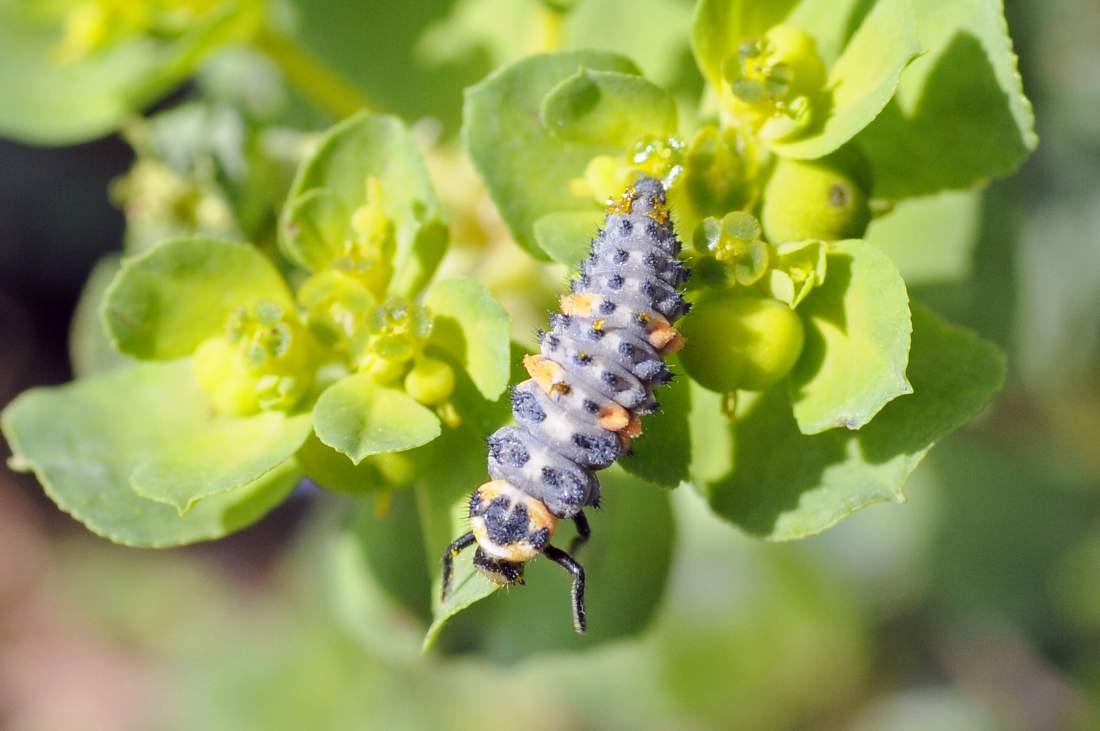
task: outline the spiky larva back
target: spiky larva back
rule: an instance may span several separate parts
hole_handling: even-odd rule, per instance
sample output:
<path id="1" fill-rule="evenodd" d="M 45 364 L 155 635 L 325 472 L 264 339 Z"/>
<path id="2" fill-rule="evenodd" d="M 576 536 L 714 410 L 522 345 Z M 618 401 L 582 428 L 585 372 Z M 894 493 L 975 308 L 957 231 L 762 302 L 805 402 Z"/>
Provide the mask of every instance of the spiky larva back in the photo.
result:
<path id="1" fill-rule="evenodd" d="M 652 391 L 672 378 L 663 357 L 679 348 L 683 341 L 671 324 L 689 309 L 679 289 L 689 274 L 677 257 L 681 247 L 673 229 L 660 181 L 644 177 L 610 206 L 604 226 L 593 241 L 591 253 L 572 283 L 572 293 L 562 297 L 562 312 L 551 317 L 551 329 L 540 336 L 540 354 L 524 358 L 531 378 L 513 389 L 512 408 L 517 425 L 502 427 L 489 438 L 489 473 L 543 502 L 553 514 L 564 519 L 599 501 L 599 484 L 593 472 L 610 466 L 641 432 L 640 417 L 659 407 Z"/>

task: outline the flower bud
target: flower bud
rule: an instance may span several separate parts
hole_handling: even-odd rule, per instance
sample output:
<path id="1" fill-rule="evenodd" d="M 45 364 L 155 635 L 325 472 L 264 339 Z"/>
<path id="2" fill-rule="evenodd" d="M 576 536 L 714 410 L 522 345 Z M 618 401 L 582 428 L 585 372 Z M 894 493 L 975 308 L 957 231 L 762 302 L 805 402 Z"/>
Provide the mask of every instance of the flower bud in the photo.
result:
<path id="1" fill-rule="evenodd" d="M 432 406 L 441 404 L 448 400 L 453 393 L 455 384 L 454 370 L 445 362 L 436 358 L 424 357 L 419 359 L 407 375 L 404 382 L 406 392 L 417 401 L 423 404 Z"/>
<path id="2" fill-rule="evenodd" d="M 762 221 L 767 238 L 774 243 L 815 239 L 834 240 L 862 237 L 871 218 L 866 192 L 844 168 L 839 157 L 834 156 L 823 160 L 807 161 L 783 159 L 779 160 L 765 188 L 762 212 Z"/>
<path id="3" fill-rule="evenodd" d="M 688 374 L 707 389 L 722 393 L 743 390 L 758 391 L 766 389 L 784 378 L 798 359 L 804 345 L 804 329 L 800 318 L 786 305 L 777 301 L 745 295 L 735 290 L 709 291 L 694 306 L 690 314 L 682 322 L 682 332 L 691 344 L 680 353 L 681 362 Z"/>
<path id="4" fill-rule="evenodd" d="M 727 57 L 722 63 L 722 74 L 729 86 L 729 111 L 743 121 L 764 140 L 779 140 L 793 137 L 808 127 L 813 117 L 815 100 L 825 85 L 826 71 L 812 36 L 794 27 L 781 25 L 772 28 L 762 37 L 743 41 L 738 47 L 736 53 Z"/>
<path id="5" fill-rule="evenodd" d="M 251 309 L 240 308 L 230 315 L 225 336 L 212 337 L 203 342 L 196 351 L 193 368 L 197 382 L 210 398 L 215 410 L 221 413 L 244 415 L 262 410 L 286 410 L 294 407 L 313 384 L 316 347 L 305 328 L 298 322 L 295 314 L 269 302 L 262 302 Z"/>

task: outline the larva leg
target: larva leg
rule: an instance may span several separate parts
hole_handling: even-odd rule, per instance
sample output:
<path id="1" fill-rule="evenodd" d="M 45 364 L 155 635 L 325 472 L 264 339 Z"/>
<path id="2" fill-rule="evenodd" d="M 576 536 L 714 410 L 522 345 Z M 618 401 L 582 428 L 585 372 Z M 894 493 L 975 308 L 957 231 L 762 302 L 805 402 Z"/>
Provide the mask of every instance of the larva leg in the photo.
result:
<path id="1" fill-rule="evenodd" d="M 585 575 L 583 567 L 578 563 L 567 553 L 549 544 L 544 551 L 544 555 L 571 573 L 573 580 L 571 593 L 574 629 L 577 633 L 584 634 L 587 627 L 585 601 Z"/>
<path id="2" fill-rule="evenodd" d="M 449 591 L 453 572 L 453 562 L 455 557 L 463 550 L 476 542 L 475 538 L 472 532 L 467 532 L 454 541 L 445 551 L 442 558 L 442 566 L 441 601 L 445 600 Z"/>
<path id="3" fill-rule="evenodd" d="M 572 541 L 568 552 L 575 555 L 578 551 L 589 539 L 591 535 L 591 531 L 586 517 L 583 512 L 579 512 L 573 519 L 577 532 L 577 534 Z"/>

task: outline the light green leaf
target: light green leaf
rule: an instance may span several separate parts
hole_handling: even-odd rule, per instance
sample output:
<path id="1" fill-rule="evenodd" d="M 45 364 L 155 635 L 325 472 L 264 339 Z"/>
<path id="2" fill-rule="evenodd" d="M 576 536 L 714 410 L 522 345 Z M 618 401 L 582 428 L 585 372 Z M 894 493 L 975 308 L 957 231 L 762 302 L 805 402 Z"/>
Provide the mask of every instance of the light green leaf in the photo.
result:
<path id="1" fill-rule="evenodd" d="M 397 389 L 380 385 L 364 374 L 354 374 L 338 381 L 323 392 L 314 407 L 313 420 L 317 435 L 321 442 L 348 456 L 357 465 L 368 455 L 407 450 L 427 443 L 440 435 L 440 422 L 434 413 Z"/>
<path id="2" fill-rule="evenodd" d="M 116 348 L 126 354 L 145 359 L 171 359 L 191 354 L 202 340 L 224 331 L 227 316 L 236 308 L 268 301 L 289 309 L 295 308 L 294 300 L 283 278 L 268 259 L 257 249 L 249 244 L 206 238 L 189 238 L 167 241 L 136 257 L 124 261 L 120 272 L 106 292 L 103 311 L 106 326 Z"/>
<path id="3" fill-rule="evenodd" d="M 816 288 L 824 283 L 827 273 L 828 245 L 821 241 L 786 242 L 774 247 L 775 264 L 761 283 L 770 296 L 787 304 L 794 309 Z"/>
<path id="4" fill-rule="evenodd" d="M 960 281 L 968 277 L 972 269 L 972 256 L 980 231 L 981 222 L 982 190 L 966 190 L 945 192 L 929 196 L 899 201 L 891 212 L 872 221 L 866 233 L 866 240 L 887 253 L 908 284 Z"/>
<path id="5" fill-rule="evenodd" d="M 105 292 L 121 268 L 121 256 L 108 254 L 96 263 L 82 290 L 71 322 L 69 336 L 69 354 L 74 374 L 79 378 L 105 371 L 131 361 L 113 347 L 105 330 L 101 312 Z"/>
<path id="6" fill-rule="evenodd" d="M 433 620 L 426 630 L 422 648 L 426 652 L 434 647 L 447 624 L 458 615 L 478 602 L 490 596 L 500 588 L 476 570 L 472 562 L 474 548 L 470 549 L 454 559 L 453 576 L 451 589 L 446 598 L 436 607 Z M 444 549 L 439 550 L 441 557 Z"/>
<path id="7" fill-rule="evenodd" d="M 800 0 L 783 22 L 801 29 L 813 36 L 816 42 L 817 51 L 829 67 L 843 54 L 845 46 L 866 16 L 874 6 L 874 0 Z"/>
<path id="8" fill-rule="evenodd" d="M 348 457 L 323 443 L 313 434 L 306 439 L 296 455 L 297 460 L 306 476 L 319 486 L 332 491 L 359 495 L 376 491 L 386 487 L 386 479 L 369 459 L 354 465 Z"/>
<path id="9" fill-rule="evenodd" d="M 326 268 L 340 255 L 351 226 L 350 216 L 366 202 L 368 178 L 375 178 L 381 183 L 382 203 L 386 216 L 394 225 L 396 245 L 392 263 L 394 271 L 399 272 L 411 265 L 409 260 L 429 261 L 422 249 L 431 242 L 430 250 L 436 251 L 440 227 L 444 218 L 440 202 L 434 192 L 416 143 L 399 119 L 364 112 L 344 120 L 326 132 L 311 155 L 302 163 L 292 185 L 280 224 L 280 247 L 292 261 L 312 272 Z M 434 227 L 431 236 L 418 248 L 417 243 L 422 225 Z M 430 268 L 434 271 L 439 252 Z"/>
<path id="10" fill-rule="evenodd" d="M 63 59 L 60 50 L 65 9 L 79 10 L 76 4 L 28 2 L 24 0 L 0 0 L 0 48 L 4 48 L 4 60 L 0 67 L 0 134 L 35 144 L 62 145 L 90 139 L 115 131 L 131 116 L 182 82 L 210 50 L 243 36 L 256 23 L 258 4 L 249 0 L 224 2 L 193 21 L 181 36 L 172 40 L 155 39 L 151 36 L 134 37 L 81 57 Z"/>
<path id="11" fill-rule="evenodd" d="M 826 91 L 828 98 L 827 109 L 815 110 L 814 118 L 808 131 L 791 140 L 773 142 L 770 146 L 779 154 L 786 157 L 809 159 L 822 157 L 836 150 L 870 124 L 888 103 L 896 90 L 903 70 L 920 53 L 921 47 L 917 35 L 916 23 L 909 6 L 909 0 L 878 0 L 829 72 Z"/>
<path id="12" fill-rule="evenodd" d="M 282 250 L 291 259 L 311 272 L 321 271 L 327 268 L 340 253 L 351 232 L 351 212 L 335 192 L 327 188 L 314 188 L 288 200 L 282 218 L 283 224 L 280 228 Z M 365 183 L 360 186 L 365 192 Z"/>
<path id="13" fill-rule="evenodd" d="M 430 620 L 430 578 L 426 570 L 415 498 L 411 490 L 395 490 L 383 496 L 361 500 L 349 511 L 348 518 L 333 539 L 326 567 L 329 573 L 328 592 L 336 618 L 367 650 L 384 657 L 414 660 L 418 654 L 423 626 Z"/>
<path id="14" fill-rule="evenodd" d="M 654 393 L 661 405 L 660 411 L 643 418 L 644 434 L 631 443 L 631 454 L 622 455 L 618 462 L 626 471 L 654 484 L 666 487 L 677 487 L 681 482 L 689 480 L 689 471 L 693 450 L 688 425 L 691 397 L 689 393 L 690 379 L 681 375 L 670 384 L 659 389 Z M 674 373 L 679 368 L 673 366 Z"/>
<path id="15" fill-rule="evenodd" d="M 566 211 L 549 213 L 537 219 L 534 223 L 534 236 L 540 248 L 550 256 L 553 260 L 573 268 L 577 267 L 590 253 L 592 240 L 607 214 L 605 210 L 593 207 L 588 210 Z"/>
<path id="16" fill-rule="evenodd" d="M 13 466 L 33 470 L 48 495 L 62 509 L 97 534 L 118 543 L 146 547 L 166 547 L 219 538 L 252 523 L 285 498 L 302 474 L 293 460 L 285 460 L 252 483 L 203 500 L 184 516 L 172 506 L 142 498 L 131 487 L 131 477 L 139 468 L 174 452 L 181 440 L 200 439 L 221 417 L 211 417 L 206 400 L 191 377 L 189 360 L 169 363 L 136 363 L 60 387 L 34 389 L 21 395 L 3 411 L 2 430 L 13 452 Z M 211 465 L 211 478 L 220 480 L 219 465 Z"/>
<path id="17" fill-rule="evenodd" d="M 862 241 L 843 241 L 832 245 L 828 258 L 828 278 L 823 286 L 815 289 L 802 303 L 798 311 L 803 316 L 806 327 L 806 339 L 803 351 L 788 380 L 795 417 L 803 433 L 813 434 L 837 427 L 859 429 L 869 422 L 889 401 L 913 391 L 905 375 L 909 355 L 911 327 L 907 292 L 903 281 L 888 257 L 876 248 Z"/>
<path id="18" fill-rule="evenodd" d="M 912 0 L 921 40 L 926 53 L 905 71 L 895 99 L 858 140 L 872 163 L 876 195 L 897 198 L 926 195 L 948 189 L 965 189 L 990 178 L 1011 174 L 1037 145 L 1033 110 L 1023 91 L 1017 61 L 1007 29 L 1001 0 Z"/>
<path id="19" fill-rule="evenodd" d="M 574 49 L 597 48 L 626 55 L 636 54 L 644 75 L 671 90 L 675 87 L 691 85 L 693 92 L 698 83 L 690 53 L 689 44 L 691 28 L 692 4 L 678 0 L 601 0 L 597 2 L 578 2 L 563 20 L 564 47 Z"/>
<path id="20" fill-rule="evenodd" d="M 409 252 L 399 264 L 389 288 L 390 293 L 400 296 L 410 298 L 417 296 L 428 284 L 436 272 L 448 248 L 450 231 L 446 224 L 439 220 L 435 220 L 422 225 L 416 232 Z"/>
<path id="21" fill-rule="evenodd" d="M 466 149 L 514 238 L 535 257 L 546 258 L 545 253 L 536 245 L 533 230 L 534 223 L 545 214 L 560 211 L 592 210 L 595 206 L 590 197 L 571 194 L 570 181 L 580 177 L 593 157 L 604 154 L 622 154 L 625 150 L 616 146 L 570 142 L 554 137 L 539 116 L 545 94 L 583 67 L 593 70 L 637 74 L 636 65 L 621 56 L 591 50 L 531 56 L 497 71 L 466 91 L 463 132 Z"/>
<path id="22" fill-rule="evenodd" d="M 563 140 L 581 143 L 629 146 L 648 134 L 665 137 L 677 131 L 677 113 L 675 101 L 669 93 L 639 75 L 607 71 L 597 71 L 582 67 L 552 88 L 542 100 L 540 115 L 542 122 L 553 135 Z"/>
<path id="23" fill-rule="evenodd" d="M 174 422 L 178 437 L 156 453 L 136 464 L 130 478 L 131 487 L 138 495 L 173 506 L 184 516 L 200 501 L 255 481 L 292 457 L 312 430 L 309 413 L 289 416 L 281 412 L 264 412 L 248 417 L 213 417 L 201 412 Z"/>
<path id="24" fill-rule="evenodd" d="M 697 63 L 705 78 L 717 89 L 723 88 L 722 64 L 726 57 L 735 53 L 741 41 L 762 35 L 770 28 L 781 23 L 798 4 L 798 0 L 772 0 L 768 2 L 753 0 L 699 0 L 695 8 L 692 32 L 692 47 Z"/>
<path id="25" fill-rule="evenodd" d="M 775 388 L 744 408 L 734 426 L 715 409 L 716 403 L 694 402 L 691 418 L 693 441 L 701 439 L 717 448 L 733 444 L 731 450 L 717 455 L 695 450 L 708 458 L 695 465 L 696 484 L 717 513 L 749 533 L 773 540 L 792 540 L 819 533 L 863 507 L 883 501 L 904 500 L 902 488 L 909 475 L 933 445 L 980 412 L 1003 383 L 1004 361 L 998 348 L 969 331 L 946 322 L 921 307 L 913 307 L 913 341 L 908 374 L 915 393 L 888 404 L 872 422 L 859 431 L 833 430 L 814 435 L 801 434 L 781 390 Z"/>
<path id="26" fill-rule="evenodd" d="M 486 399 L 496 399 L 508 384 L 510 369 L 509 315 L 484 287 L 472 280 L 464 277 L 443 280 L 432 286 L 425 296 L 424 303 L 433 314 L 433 330 L 430 342 L 449 352 L 465 369 Z"/>
<path id="27" fill-rule="evenodd" d="M 414 488 L 423 541 L 425 567 L 432 585 L 431 603 L 434 619 L 423 642 L 425 651 L 433 645 L 443 627 L 454 614 L 499 588 L 476 572 L 472 564 L 472 551 L 465 551 L 455 562 L 454 584 L 446 602 L 439 603 L 441 557 L 446 547 L 468 528 L 468 497 L 474 488 L 488 480 L 486 438 L 510 419 L 510 398 L 505 394 L 495 401 L 487 401 L 462 369 L 456 371 L 456 387 L 452 399 L 462 419 L 462 424 L 447 433 L 446 438 L 436 440 L 412 453 L 418 467 L 418 473 Z M 510 361 L 513 365 L 512 382 L 524 378 L 520 362 L 523 349 L 513 345 Z"/>

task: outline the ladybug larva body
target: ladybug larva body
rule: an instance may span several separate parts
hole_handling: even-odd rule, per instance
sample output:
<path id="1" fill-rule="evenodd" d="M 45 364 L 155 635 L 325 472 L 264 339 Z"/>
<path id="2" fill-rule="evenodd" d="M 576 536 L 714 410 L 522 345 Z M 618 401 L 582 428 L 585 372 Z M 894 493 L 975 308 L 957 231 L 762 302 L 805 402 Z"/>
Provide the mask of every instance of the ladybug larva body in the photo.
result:
<path id="1" fill-rule="evenodd" d="M 681 246 L 673 230 L 661 182 L 645 176 L 610 204 L 603 228 L 598 233 L 569 294 L 562 297 L 560 313 L 552 316 L 550 330 L 540 333 L 540 352 L 523 359 L 531 378 L 517 385 L 511 394 L 515 424 L 501 428 L 488 438 L 490 481 L 474 490 L 469 503 L 470 530 L 454 542 L 443 556 L 443 596 L 449 589 L 453 559 L 461 550 L 477 543 L 474 565 L 497 584 L 522 584 L 524 563 L 542 554 L 572 573 L 574 629 L 585 632 L 584 571 L 572 555 L 590 535 L 583 509 L 600 506 L 600 485 L 594 473 L 611 465 L 641 433 L 641 417 L 659 408 L 652 391 L 672 378 L 663 358 L 683 346 L 684 340 L 671 325 L 689 309 L 679 289 L 689 274 L 678 257 Z M 574 520 L 577 536 L 568 553 L 549 543 L 560 520 Z"/>

